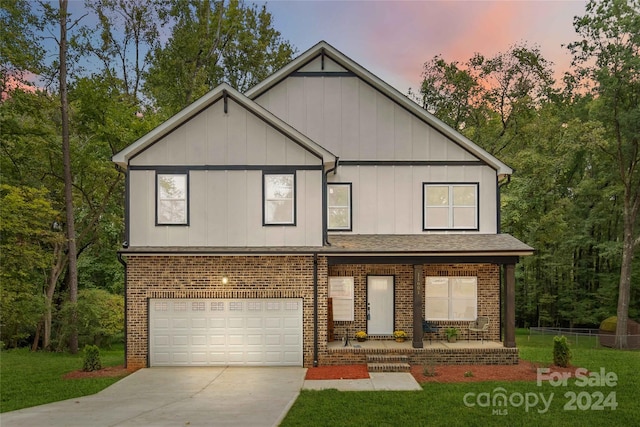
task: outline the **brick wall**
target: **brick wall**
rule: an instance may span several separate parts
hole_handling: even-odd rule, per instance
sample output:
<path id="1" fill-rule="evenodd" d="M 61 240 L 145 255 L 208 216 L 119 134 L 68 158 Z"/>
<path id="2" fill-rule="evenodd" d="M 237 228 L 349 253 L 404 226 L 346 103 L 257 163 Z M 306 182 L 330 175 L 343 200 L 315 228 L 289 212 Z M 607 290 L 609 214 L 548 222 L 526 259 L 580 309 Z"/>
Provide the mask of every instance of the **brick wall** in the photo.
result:
<path id="1" fill-rule="evenodd" d="M 303 298 L 303 358 L 305 366 L 312 366 L 313 359 L 313 256 L 143 256 L 127 255 L 127 262 L 127 369 L 132 370 L 147 366 L 148 344 L 148 325 L 147 304 L 148 298 Z M 318 264 L 319 300 L 326 301 L 326 259 L 321 259 Z M 326 351 L 326 328 L 320 328 L 323 332 L 319 334 L 319 342 L 323 344 Z M 320 319 L 326 319 L 326 303 L 319 310 Z M 222 276 L 227 276 L 229 281 L 227 285 L 222 284 Z"/>
<path id="2" fill-rule="evenodd" d="M 411 337 L 413 328 L 413 265 L 388 265 L 367 264 L 363 265 L 334 265 L 329 268 L 329 276 L 341 276 L 354 277 L 354 304 L 355 314 L 353 322 L 334 322 L 335 339 L 342 339 L 348 331 L 351 339 L 357 330 L 367 330 L 366 310 L 367 275 L 383 275 L 394 276 L 395 299 L 394 330 L 400 329 L 406 331 Z M 500 320 L 500 269 L 498 265 L 490 264 L 424 264 L 423 269 L 424 276 L 477 276 L 478 316 L 488 316 L 490 320 L 489 332 L 485 334 L 485 339 L 494 340 L 500 340 L 499 324 Z M 445 339 L 444 329 L 450 326 L 457 327 L 466 338 L 470 321 L 438 321 L 433 323 L 442 326 L 440 335 L 433 339 Z M 422 301 L 421 313 L 424 313 L 424 301 Z M 369 337 L 374 339 L 378 337 Z"/>
<path id="3" fill-rule="evenodd" d="M 306 367 L 312 366 L 314 359 L 314 347 L 313 256 L 145 256 L 127 255 L 127 369 L 134 370 L 148 365 L 148 325 L 147 302 L 149 298 L 303 298 L 303 362 Z M 341 339 L 348 329 L 351 337 L 358 330 L 366 330 L 366 285 L 367 275 L 394 275 L 395 298 L 396 304 L 394 329 L 402 329 L 412 334 L 413 265 L 340 265 L 328 267 L 326 257 L 318 257 L 318 360 L 320 365 L 327 362 L 327 299 L 328 295 L 327 276 L 353 276 L 355 289 L 355 322 L 335 322 L 335 339 Z M 492 324 L 486 339 L 499 340 L 499 266 L 488 264 L 465 264 L 459 265 L 429 264 L 424 266 L 424 276 L 445 276 L 466 275 L 478 277 L 478 315 L 488 315 Z M 436 322 L 444 326 L 455 325 L 466 331 L 469 322 Z M 222 276 L 229 277 L 229 284 L 222 285 Z"/>

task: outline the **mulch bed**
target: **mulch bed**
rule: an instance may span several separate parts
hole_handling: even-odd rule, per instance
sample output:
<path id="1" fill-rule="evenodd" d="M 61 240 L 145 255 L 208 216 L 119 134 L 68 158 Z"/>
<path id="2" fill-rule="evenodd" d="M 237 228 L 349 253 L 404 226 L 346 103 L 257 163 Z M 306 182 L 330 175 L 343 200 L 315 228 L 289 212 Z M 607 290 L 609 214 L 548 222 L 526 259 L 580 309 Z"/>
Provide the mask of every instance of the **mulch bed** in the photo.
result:
<path id="1" fill-rule="evenodd" d="M 123 365 L 118 366 L 105 367 L 99 370 L 86 372 L 81 370 L 73 371 L 68 373 L 63 376 L 63 379 L 79 379 L 90 378 L 113 377 L 124 377 L 130 373 Z"/>
<path id="2" fill-rule="evenodd" d="M 425 375 L 425 367 L 421 365 L 412 365 L 411 373 L 418 383 L 447 383 L 493 381 L 536 381 L 537 368 L 548 367 L 521 360 L 518 365 L 440 365 L 433 367 L 428 367 L 428 371 L 436 374 L 432 375 Z M 351 379 L 365 379 L 370 377 L 366 365 L 337 365 L 335 366 L 323 366 L 308 369 L 305 379 L 310 380 Z M 563 368 L 555 366 L 548 366 L 551 372 L 567 372 L 574 374 L 576 367 Z"/>
<path id="3" fill-rule="evenodd" d="M 305 379 L 308 380 L 319 380 L 342 379 L 369 379 L 369 374 L 366 363 L 361 365 L 346 365 L 324 366 L 308 368 Z"/>
<path id="4" fill-rule="evenodd" d="M 536 381 L 537 368 L 545 366 L 521 360 L 518 365 L 440 365 L 433 367 L 428 367 L 428 373 L 434 373 L 434 375 L 425 375 L 425 367 L 421 365 L 412 365 L 411 372 L 418 383 L 453 383 L 491 381 Z M 361 379 L 369 379 L 369 374 L 366 364 L 346 365 L 324 366 L 308 368 L 305 378 L 307 380 Z M 123 377 L 131 373 L 121 365 L 120 366 L 106 367 L 98 371 L 86 372 L 79 370 L 65 374 L 62 379 L 74 379 L 108 377 Z M 548 366 L 551 372 L 568 372 L 574 375 L 576 367 L 563 368 L 555 366 Z"/>

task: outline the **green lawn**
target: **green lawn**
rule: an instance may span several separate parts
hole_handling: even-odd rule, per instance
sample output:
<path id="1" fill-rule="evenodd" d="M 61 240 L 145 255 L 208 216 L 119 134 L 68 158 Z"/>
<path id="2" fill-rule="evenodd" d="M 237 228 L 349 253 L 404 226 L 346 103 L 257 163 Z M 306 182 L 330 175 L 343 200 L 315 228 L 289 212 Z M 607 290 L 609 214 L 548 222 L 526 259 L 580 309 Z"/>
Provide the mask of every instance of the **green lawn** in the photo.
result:
<path id="1" fill-rule="evenodd" d="M 588 426 L 637 425 L 640 414 L 640 400 L 637 395 L 640 388 L 640 352 L 622 352 L 596 347 L 596 342 L 580 339 L 578 344 L 569 339 L 574 355 L 572 364 L 597 372 L 602 368 L 617 375 L 617 384 L 613 387 L 579 387 L 572 378 L 566 386 L 554 387 L 547 382 L 538 388 L 536 382 L 490 382 L 455 384 L 424 384 L 423 391 L 409 392 L 341 392 L 334 390 L 302 391 L 281 426 L 445 426 L 449 427 L 462 426 Z M 34 353 L 21 349 L 0 352 L 0 388 L 2 412 L 95 393 L 115 382 L 119 378 L 74 380 L 62 380 L 63 374 L 82 368 L 82 354 L 74 356 L 64 353 Z M 521 357 L 545 366 L 552 362 L 553 336 L 529 336 L 523 331 L 519 331 L 517 338 Z M 101 352 L 104 366 L 123 364 L 122 347 Z M 484 405 L 484 398 L 497 396 L 501 391 L 515 403 L 504 406 Z M 615 396 L 616 410 L 611 409 L 612 398 L 601 401 L 603 410 L 592 409 L 599 399 L 598 391 L 604 397 Z M 532 406 L 518 405 L 520 396 L 530 401 Z M 546 412 L 541 413 L 545 408 L 541 398 L 551 402 Z M 475 406 L 465 405 L 465 396 Z M 572 406 L 571 393 L 577 397 Z M 539 400 L 534 406 L 534 395 Z"/>
<path id="2" fill-rule="evenodd" d="M 103 378 L 64 380 L 61 376 L 72 371 L 82 369 L 83 363 L 83 352 L 73 355 L 66 353 L 31 352 L 26 349 L 4 350 L 0 353 L 0 413 L 96 393 L 122 378 Z M 101 350 L 101 357 L 103 366 L 115 366 L 123 364 L 123 348 L 121 344 L 110 350 Z"/>
<path id="3" fill-rule="evenodd" d="M 586 426 L 637 425 L 640 414 L 640 400 L 637 395 L 640 388 L 640 352 L 620 351 L 596 347 L 596 341 L 579 338 L 577 346 L 574 339 L 569 341 L 574 355 L 572 365 L 586 368 L 594 372 L 606 371 L 615 373 L 618 379 L 616 386 L 587 386 L 582 379 L 578 385 L 575 379 L 569 380 L 567 386 L 553 386 L 546 380 L 540 387 L 534 382 L 487 382 L 456 384 L 441 384 L 431 383 L 423 385 L 423 391 L 411 392 L 340 392 L 335 390 L 303 391 L 283 422 L 282 426 L 443 426 L 451 427 L 460 426 Z M 522 358 L 546 366 L 552 362 L 553 336 L 528 336 L 525 331 L 519 331 L 517 338 Z M 508 403 L 504 406 L 493 405 L 490 399 L 503 392 L 514 404 Z M 546 411 L 542 399 L 550 403 Z M 528 410 L 525 403 L 528 399 L 530 403 Z M 618 405 L 612 410 L 613 403 Z"/>

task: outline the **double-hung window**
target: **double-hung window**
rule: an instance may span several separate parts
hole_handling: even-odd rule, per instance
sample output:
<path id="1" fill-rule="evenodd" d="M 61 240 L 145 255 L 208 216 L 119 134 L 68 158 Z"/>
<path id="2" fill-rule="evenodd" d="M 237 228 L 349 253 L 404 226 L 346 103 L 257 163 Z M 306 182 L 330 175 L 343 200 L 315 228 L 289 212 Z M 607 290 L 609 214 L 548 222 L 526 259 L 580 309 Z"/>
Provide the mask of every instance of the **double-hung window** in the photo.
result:
<path id="1" fill-rule="evenodd" d="M 188 225 L 188 175 L 185 173 L 159 173 L 156 175 L 157 183 L 157 194 L 156 221 L 157 225 Z"/>
<path id="2" fill-rule="evenodd" d="M 475 320 L 477 316 L 477 277 L 427 277 L 425 281 L 425 319 L 430 320 Z"/>
<path id="3" fill-rule="evenodd" d="M 424 210 L 423 214 L 424 218 L 423 227 L 424 230 L 478 230 L 478 183 L 424 183 L 423 187 Z"/>
<path id="4" fill-rule="evenodd" d="M 327 204 L 328 226 L 328 230 L 335 231 L 351 231 L 352 212 L 351 207 L 352 203 L 351 192 L 351 183 L 332 183 L 327 185 Z"/>
<path id="5" fill-rule="evenodd" d="M 296 221 L 295 212 L 295 173 L 263 173 L 263 225 L 295 225 Z"/>

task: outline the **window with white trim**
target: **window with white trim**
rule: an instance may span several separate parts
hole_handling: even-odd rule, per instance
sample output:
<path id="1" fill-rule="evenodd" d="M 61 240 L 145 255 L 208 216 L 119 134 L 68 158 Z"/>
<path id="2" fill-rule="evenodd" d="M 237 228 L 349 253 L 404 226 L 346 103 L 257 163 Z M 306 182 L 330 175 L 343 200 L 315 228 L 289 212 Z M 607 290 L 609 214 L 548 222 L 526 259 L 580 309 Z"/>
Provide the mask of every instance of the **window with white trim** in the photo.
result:
<path id="1" fill-rule="evenodd" d="M 352 200 L 351 195 L 351 183 L 332 183 L 327 185 L 327 206 L 328 230 L 337 231 L 351 231 L 351 220 L 352 216 L 351 211 Z"/>
<path id="2" fill-rule="evenodd" d="M 157 173 L 157 212 L 156 221 L 158 225 L 188 225 L 188 204 L 187 200 L 188 194 L 188 177 L 186 173 L 176 174 L 163 174 Z"/>
<path id="3" fill-rule="evenodd" d="M 478 230 L 478 183 L 459 183 L 448 184 L 440 183 L 436 184 L 424 183 L 424 210 L 423 215 L 424 219 L 423 230 L 436 230 L 440 229 L 445 230 L 451 229 L 468 230 Z"/>
<path id="4" fill-rule="evenodd" d="M 333 315 L 333 321 L 354 321 L 354 277 L 329 277 L 329 282 L 328 297 L 332 299 Z"/>
<path id="5" fill-rule="evenodd" d="M 477 277 L 426 277 L 425 282 L 425 319 L 430 320 L 475 320 L 477 316 Z"/>
<path id="6" fill-rule="evenodd" d="M 289 173 L 284 174 L 280 173 L 265 173 L 263 176 L 264 213 L 263 220 L 264 225 L 295 225 L 295 173 Z"/>

